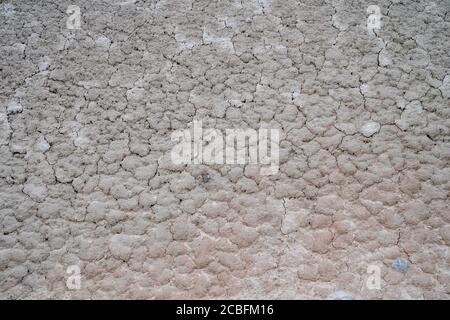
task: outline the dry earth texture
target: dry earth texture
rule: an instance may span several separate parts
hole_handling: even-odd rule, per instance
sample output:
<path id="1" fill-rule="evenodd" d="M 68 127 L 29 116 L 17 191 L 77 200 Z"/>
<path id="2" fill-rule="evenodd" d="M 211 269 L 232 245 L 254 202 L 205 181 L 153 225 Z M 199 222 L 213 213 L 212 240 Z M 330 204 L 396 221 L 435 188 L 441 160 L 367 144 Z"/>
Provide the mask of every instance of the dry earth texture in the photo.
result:
<path id="1" fill-rule="evenodd" d="M 253 298 L 318 299 L 351 297 L 355 299 L 450 299 L 450 214 L 449 205 L 450 115 L 449 0 L 394 1 L 316 0 L 88 1 L 10 0 L 0 4 L 0 299 L 77 298 L 194 298 Z M 175 165 L 170 158 L 172 148 L 171 133 L 188 128 L 194 119 L 201 119 L 205 128 L 272 128 L 280 129 L 280 171 L 264 177 L 255 165 Z M 381 8 L 381 28 L 373 33 L 367 29 L 367 7 L 374 4 Z M 81 29 L 67 29 L 68 5 L 80 7 Z M 68 286 L 70 265 L 80 269 L 80 289 Z M 380 289 L 368 285 L 372 268 L 380 274 Z"/>

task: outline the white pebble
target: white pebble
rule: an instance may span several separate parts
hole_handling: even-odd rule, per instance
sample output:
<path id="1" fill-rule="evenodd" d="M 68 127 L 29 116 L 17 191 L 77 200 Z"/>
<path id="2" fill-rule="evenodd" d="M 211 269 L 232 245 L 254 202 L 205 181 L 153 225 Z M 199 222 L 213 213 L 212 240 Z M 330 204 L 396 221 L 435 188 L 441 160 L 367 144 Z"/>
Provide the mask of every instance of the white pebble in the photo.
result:
<path id="1" fill-rule="evenodd" d="M 360 133 L 364 135 L 366 137 L 370 137 L 379 131 L 381 127 L 380 124 L 374 121 L 369 121 L 362 125 L 360 129 Z"/>

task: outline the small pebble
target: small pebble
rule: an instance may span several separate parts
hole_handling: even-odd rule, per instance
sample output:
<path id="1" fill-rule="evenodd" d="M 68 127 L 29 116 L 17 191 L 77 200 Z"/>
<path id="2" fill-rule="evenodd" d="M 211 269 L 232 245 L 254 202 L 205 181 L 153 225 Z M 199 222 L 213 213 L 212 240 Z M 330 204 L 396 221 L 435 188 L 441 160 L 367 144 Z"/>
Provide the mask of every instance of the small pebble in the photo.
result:
<path id="1" fill-rule="evenodd" d="M 402 272 L 406 272 L 408 268 L 408 263 L 405 259 L 401 258 L 397 258 L 392 264 L 392 267 L 397 270 Z"/>
<path id="2" fill-rule="evenodd" d="M 367 122 L 361 126 L 360 131 L 365 137 L 370 137 L 379 131 L 381 127 L 379 123 L 373 121 L 369 121 Z"/>
<path id="3" fill-rule="evenodd" d="M 23 111 L 23 109 L 22 105 L 18 102 L 14 100 L 10 102 L 7 108 L 8 115 L 9 114 L 19 113 Z"/>
<path id="4" fill-rule="evenodd" d="M 46 139 L 44 137 L 39 137 L 36 143 L 36 146 L 38 150 L 44 153 L 50 149 L 50 146 Z"/>
<path id="5" fill-rule="evenodd" d="M 210 178 L 209 174 L 202 174 L 202 180 L 205 184 L 206 183 L 210 180 Z"/>
<path id="6" fill-rule="evenodd" d="M 111 44 L 111 40 L 108 38 L 104 36 L 100 36 L 102 37 L 97 38 L 95 42 L 97 46 L 109 48 Z"/>
<path id="7" fill-rule="evenodd" d="M 51 63 L 51 59 L 48 56 L 44 56 L 39 60 L 38 67 L 40 71 L 44 71 L 47 70 Z"/>
<path id="8" fill-rule="evenodd" d="M 343 291 L 338 291 L 331 293 L 327 298 L 327 300 L 353 300 L 353 296 L 348 293 Z"/>

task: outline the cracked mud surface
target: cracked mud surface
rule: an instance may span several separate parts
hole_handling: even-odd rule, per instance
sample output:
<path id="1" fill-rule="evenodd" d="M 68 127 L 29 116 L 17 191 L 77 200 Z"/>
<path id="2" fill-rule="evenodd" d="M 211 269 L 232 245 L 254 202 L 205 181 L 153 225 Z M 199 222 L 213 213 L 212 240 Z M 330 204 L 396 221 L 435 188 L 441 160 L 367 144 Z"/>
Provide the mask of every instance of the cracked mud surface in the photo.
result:
<path id="1" fill-rule="evenodd" d="M 4 1 L 0 6 L 0 229 L 0 299 L 73 298 L 246 298 L 323 299 L 340 290 L 357 299 L 450 299 L 450 213 L 449 206 L 450 114 L 449 1 L 376 1 L 383 15 L 381 30 L 371 35 L 366 27 L 368 1 L 273 0 L 211 1 L 127 1 Z M 222 129 L 271 127 L 280 129 L 280 169 L 277 175 L 261 176 L 254 165 L 173 165 L 170 160 L 171 132 L 188 128 L 194 118 L 202 119 L 205 127 Z M 66 29 L 66 8 L 73 3 L 81 8 L 81 30 Z M 81 270 L 81 290 L 68 290 L 66 267 L 77 264 Z M 366 285 L 368 265 L 381 267 L 381 290 L 369 290 Z M 399 257 L 408 262 L 407 272 L 396 271 L 391 264 Z"/>

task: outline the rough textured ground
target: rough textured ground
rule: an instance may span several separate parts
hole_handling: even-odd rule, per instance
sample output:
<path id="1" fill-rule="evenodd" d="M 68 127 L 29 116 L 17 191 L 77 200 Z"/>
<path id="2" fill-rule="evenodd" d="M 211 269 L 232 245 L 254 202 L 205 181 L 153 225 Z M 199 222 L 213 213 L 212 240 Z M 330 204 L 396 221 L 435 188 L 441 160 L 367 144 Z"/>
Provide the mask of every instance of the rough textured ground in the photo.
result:
<path id="1" fill-rule="evenodd" d="M 449 206 L 450 114 L 449 1 L 322 1 L 318 0 L 140 1 L 77 1 L 2 1 L 0 16 L 0 298 L 325 298 L 339 290 L 357 298 L 450 299 L 450 213 Z M 272 176 L 260 176 L 256 167 L 233 165 L 201 165 L 175 166 L 170 162 L 171 132 L 186 128 L 195 117 L 211 128 L 258 128 L 262 125 L 281 129 L 280 173 Z M 381 30 L 375 35 L 368 33 L 366 8 L 377 3 L 383 16 Z M 81 7 L 82 30 L 66 29 L 66 8 L 70 3 Z M 68 265 L 81 266 L 81 290 L 69 290 L 66 286 Z M 381 290 L 369 290 L 366 286 L 368 265 L 381 267 Z M 396 271 L 391 264 L 398 257 L 408 261 L 407 272 Z"/>

